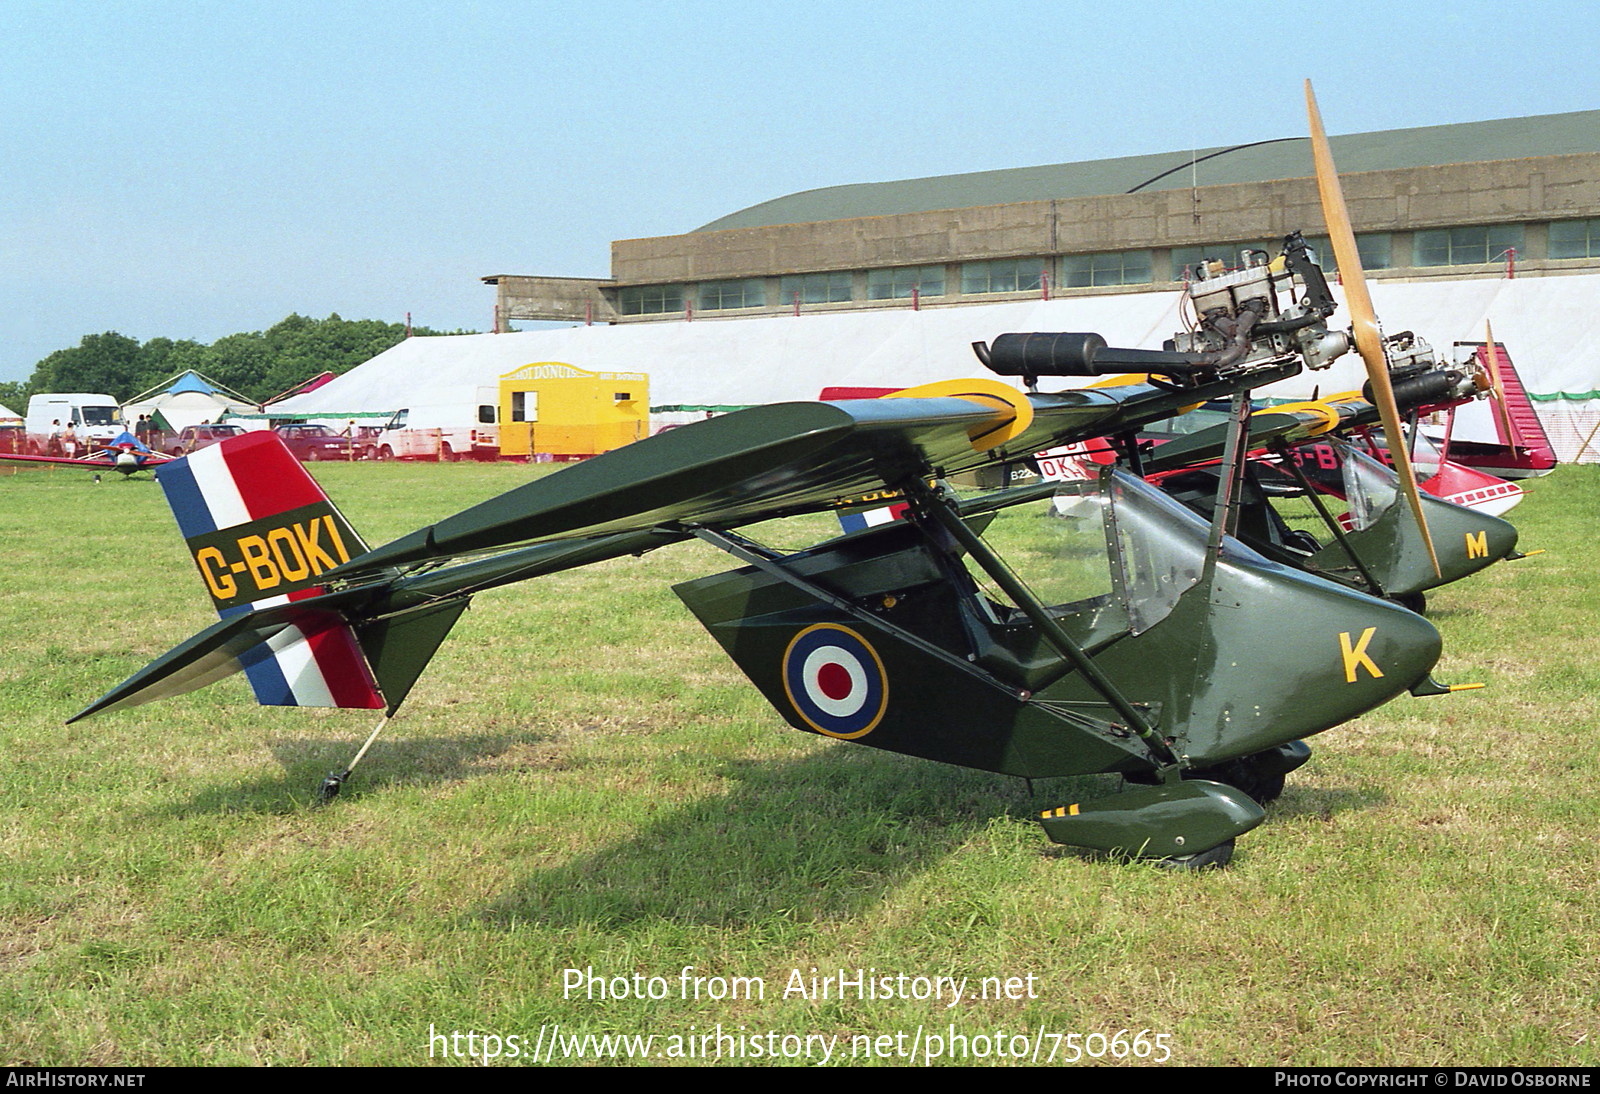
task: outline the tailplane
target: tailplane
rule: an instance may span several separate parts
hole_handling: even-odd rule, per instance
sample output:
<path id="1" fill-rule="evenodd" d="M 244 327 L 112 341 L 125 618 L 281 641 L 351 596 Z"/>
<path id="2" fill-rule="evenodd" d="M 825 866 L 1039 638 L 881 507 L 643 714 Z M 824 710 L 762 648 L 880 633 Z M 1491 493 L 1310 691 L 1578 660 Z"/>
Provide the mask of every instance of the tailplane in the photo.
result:
<path id="1" fill-rule="evenodd" d="M 254 432 L 230 439 L 159 467 L 157 475 L 220 620 L 155 661 L 71 719 L 186 693 L 243 670 L 260 705 L 395 710 L 469 601 L 467 596 L 441 597 L 424 604 L 395 605 L 387 580 L 330 593 L 322 574 L 368 551 L 365 543 L 274 432 Z"/>

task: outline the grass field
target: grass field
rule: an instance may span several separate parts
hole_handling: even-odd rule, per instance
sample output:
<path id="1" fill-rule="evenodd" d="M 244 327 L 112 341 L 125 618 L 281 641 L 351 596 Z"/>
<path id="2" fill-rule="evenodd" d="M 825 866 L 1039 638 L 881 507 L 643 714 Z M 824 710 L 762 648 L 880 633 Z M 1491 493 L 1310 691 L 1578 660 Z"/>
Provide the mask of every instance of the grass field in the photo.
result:
<path id="1" fill-rule="evenodd" d="M 866 1062 L 864 1050 L 944 1049 L 946 1062 L 1007 1062 L 1014 1051 L 1157 1059 L 1157 1034 L 1174 1064 L 1600 1064 L 1600 900 L 1597 896 L 1600 649 L 1593 532 L 1600 509 L 1600 468 L 1580 467 L 1538 481 L 1513 517 L 1536 558 L 1502 565 L 1429 597 L 1447 647 L 1439 678 L 1486 681 L 1487 690 L 1391 705 L 1314 740 L 1316 754 L 1225 870 L 1191 874 L 1085 860 L 1051 846 L 1031 818 L 1037 808 L 1114 790 L 1114 778 L 1022 783 L 889 755 L 788 730 L 677 601 L 668 584 L 730 565 L 694 544 L 480 595 L 340 800 L 321 810 L 307 804 L 323 774 L 343 766 L 375 722 L 370 713 L 258 709 L 238 677 L 189 696 L 63 727 L 64 718 L 213 618 L 156 485 L 55 470 L 0 476 L 0 709 L 4 748 L 0 876 L 0 1065 L 454 1063 L 450 1050 L 528 1054 L 560 1035 L 653 1035 L 652 1058 L 714 1050 L 698 1037 L 721 1031 L 723 1057 L 833 1044 L 831 1062 Z M 355 526 L 376 544 L 525 480 L 519 466 L 340 465 L 315 470 Z M 970 978 L 963 1001 L 784 996 L 793 974 L 833 978 L 860 968 L 880 977 Z M 601 999 L 564 989 L 570 968 L 652 989 L 664 998 Z M 1009 998 L 973 999 L 983 977 L 1016 978 Z"/>

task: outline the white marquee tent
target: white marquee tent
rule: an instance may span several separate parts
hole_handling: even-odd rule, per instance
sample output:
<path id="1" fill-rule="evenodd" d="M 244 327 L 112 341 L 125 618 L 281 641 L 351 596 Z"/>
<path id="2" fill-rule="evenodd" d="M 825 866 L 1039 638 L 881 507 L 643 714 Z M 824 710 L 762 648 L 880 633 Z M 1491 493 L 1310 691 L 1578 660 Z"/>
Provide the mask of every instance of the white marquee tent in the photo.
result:
<path id="1" fill-rule="evenodd" d="M 520 333 L 412 338 L 314 391 L 273 406 L 287 413 L 325 412 L 328 417 L 422 406 L 465 405 L 502 375 L 530 362 L 558 361 L 591 371 L 646 372 L 650 377 L 652 411 L 657 425 L 726 408 L 774 401 L 815 399 L 824 386 L 910 386 L 943 378 L 987 375 L 969 346 L 1008 331 L 1097 331 L 1113 345 L 1153 348 L 1182 327 L 1178 293 L 1137 293 L 952 307 L 882 310 L 578 327 Z M 1493 323 L 1496 340 L 1506 346 L 1562 458 L 1572 460 L 1600 409 L 1600 274 L 1531 278 L 1373 284 L 1373 300 L 1387 331 L 1414 330 L 1448 358 L 1453 341 L 1483 341 L 1486 319 Z M 1260 392 L 1269 398 L 1303 398 L 1359 388 L 1364 376 L 1353 353 L 1322 373 L 1309 372 Z M 1582 458 L 1600 460 L 1592 445 Z"/>

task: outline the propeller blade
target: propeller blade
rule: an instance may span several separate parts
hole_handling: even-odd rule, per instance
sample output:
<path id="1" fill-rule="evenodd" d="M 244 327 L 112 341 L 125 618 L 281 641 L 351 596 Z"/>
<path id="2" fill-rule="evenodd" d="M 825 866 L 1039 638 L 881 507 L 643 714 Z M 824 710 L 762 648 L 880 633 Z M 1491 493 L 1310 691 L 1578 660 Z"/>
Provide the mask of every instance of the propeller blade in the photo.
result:
<path id="1" fill-rule="evenodd" d="M 1343 286 L 1357 350 L 1363 360 L 1384 429 L 1389 454 L 1427 548 L 1436 576 L 1441 576 L 1438 559 L 1425 516 L 1415 475 L 1405 446 L 1399 413 L 1394 397 L 1383 339 L 1371 300 L 1340 183 L 1310 80 L 1305 80 L 1305 91 L 1311 140 L 1321 204 Z"/>
<path id="2" fill-rule="evenodd" d="M 1486 359 L 1491 382 L 1491 395 L 1503 438 L 1508 446 L 1514 446 L 1518 441 L 1513 432 L 1507 406 L 1501 371 L 1499 365 L 1498 350 L 1493 336 L 1491 323 L 1486 318 Z"/>

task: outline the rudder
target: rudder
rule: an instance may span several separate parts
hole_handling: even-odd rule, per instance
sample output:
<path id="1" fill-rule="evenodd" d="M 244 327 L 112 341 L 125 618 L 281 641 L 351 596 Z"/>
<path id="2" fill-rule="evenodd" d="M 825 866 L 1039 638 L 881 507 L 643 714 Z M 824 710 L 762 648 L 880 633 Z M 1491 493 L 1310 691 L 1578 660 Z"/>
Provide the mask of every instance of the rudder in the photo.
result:
<path id="1" fill-rule="evenodd" d="M 260 430 L 229 439 L 158 468 L 157 474 L 205 586 L 221 619 L 317 597 L 326 591 L 319 576 L 369 549 L 276 434 Z M 259 704 L 377 709 L 386 706 L 350 625 L 337 611 L 304 613 L 302 620 L 238 655 Z"/>

